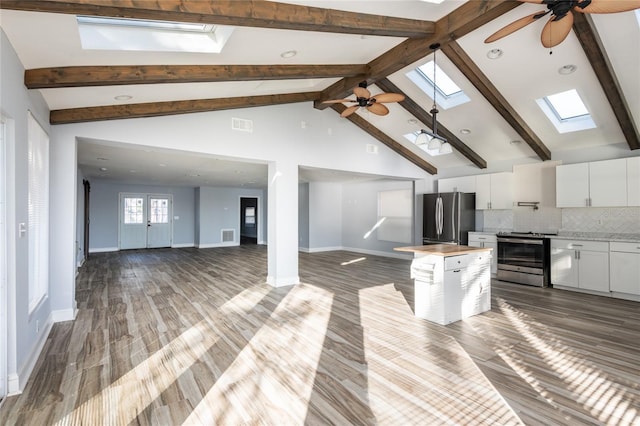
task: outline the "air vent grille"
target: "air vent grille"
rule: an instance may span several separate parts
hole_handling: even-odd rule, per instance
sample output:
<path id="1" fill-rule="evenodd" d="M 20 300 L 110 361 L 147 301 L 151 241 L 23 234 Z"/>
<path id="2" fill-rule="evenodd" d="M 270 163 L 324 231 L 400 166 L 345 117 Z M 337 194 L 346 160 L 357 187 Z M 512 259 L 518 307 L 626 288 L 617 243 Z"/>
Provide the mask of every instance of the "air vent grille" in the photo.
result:
<path id="1" fill-rule="evenodd" d="M 232 118 L 232 130 L 242 131 L 252 133 L 253 131 L 253 122 L 252 120 L 237 118 Z"/>
<path id="2" fill-rule="evenodd" d="M 378 154 L 378 145 L 368 144 L 366 146 L 366 152 L 370 154 Z"/>
<path id="3" fill-rule="evenodd" d="M 234 242 L 235 240 L 235 229 L 222 229 L 221 232 L 221 238 L 222 242 Z"/>

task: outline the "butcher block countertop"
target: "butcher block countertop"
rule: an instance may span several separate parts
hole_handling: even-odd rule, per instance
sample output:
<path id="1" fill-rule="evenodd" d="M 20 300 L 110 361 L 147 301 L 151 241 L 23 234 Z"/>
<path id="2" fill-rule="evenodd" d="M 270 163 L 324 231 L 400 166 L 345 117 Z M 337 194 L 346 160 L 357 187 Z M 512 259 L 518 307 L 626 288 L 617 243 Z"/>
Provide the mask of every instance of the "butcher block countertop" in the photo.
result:
<path id="1" fill-rule="evenodd" d="M 434 244 L 430 245 L 402 247 L 393 248 L 396 251 L 420 253 L 444 256 L 452 256 L 484 251 L 490 251 L 492 248 L 487 248 L 473 247 L 461 245 L 441 244 Z"/>

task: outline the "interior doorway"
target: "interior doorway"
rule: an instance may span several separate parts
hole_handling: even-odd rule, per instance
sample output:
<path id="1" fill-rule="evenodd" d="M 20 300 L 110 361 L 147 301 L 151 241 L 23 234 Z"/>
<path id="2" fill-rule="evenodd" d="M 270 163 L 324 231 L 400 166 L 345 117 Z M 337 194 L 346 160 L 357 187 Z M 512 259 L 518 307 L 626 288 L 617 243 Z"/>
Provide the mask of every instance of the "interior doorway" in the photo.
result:
<path id="1" fill-rule="evenodd" d="M 89 230 L 90 220 L 89 216 L 90 208 L 90 182 L 83 179 L 84 195 L 84 222 L 83 245 L 83 261 L 86 261 L 88 259 L 89 247 Z"/>
<path id="2" fill-rule="evenodd" d="M 145 194 L 121 193 L 119 204 L 119 249 L 128 249 L 157 248 L 171 247 L 172 241 L 172 194 Z"/>
<path id="3" fill-rule="evenodd" d="M 258 198 L 254 197 L 240 197 L 240 244 L 257 244 L 258 240 Z"/>
<path id="4" fill-rule="evenodd" d="M 6 173 L 5 151 L 6 141 L 6 124 L 4 119 L 0 116 L 0 403 L 4 400 L 7 394 L 7 378 L 8 340 L 7 342 L 8 328 L 8 319 L 7 314 L 8 310 L 7 283 L 7 257 L 6 244 L 7 240 L 6 225 Z"/>

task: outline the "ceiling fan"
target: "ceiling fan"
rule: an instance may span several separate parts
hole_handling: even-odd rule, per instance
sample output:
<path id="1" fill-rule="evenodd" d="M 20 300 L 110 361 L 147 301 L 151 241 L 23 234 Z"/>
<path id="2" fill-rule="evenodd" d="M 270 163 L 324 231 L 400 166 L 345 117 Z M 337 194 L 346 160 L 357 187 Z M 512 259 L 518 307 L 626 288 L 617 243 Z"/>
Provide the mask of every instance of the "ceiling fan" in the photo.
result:
<path id="1" fill-rule="evenodd" d="M 548 10 L 544 10 L 519 19 L 502 28 L 487 38 L 484 43 L 490 43 L 500 39 L 538 20 L 551 12 L 551 17 L 542 30 L 541 38 L 541 42 L 544 47 L 549 48 L 553 47 L 561 43 L 567 36 L 572 28 L 574 17 L 572 11 L 583 13 L 597 13 L 601 14 L 623 12 L 640 8 L 640 0 L 518 0 L 526 3 L 545 4 Z"/>
<path id="2" fill-rule="evenodd" d="M 377 115 L 383 116 L 388 114 L 390 110 L 382 103 L 396 102 L 400 102 L 405 99 L 405 95 L 394 93 L 381 93 L 372 97 L 370 92 L 367 88 L 367 83 L 364 81 L 352 90 L 356 98 L 355 100 L 349 99 L 344 99 L 323 101 L 322 103 L 356 103 L 356 105 L 348 106 L 341 114 L 342 117 L 346 117 L 354 113 L 358 108 L 363 107 L 367 108 L 367 110 Z"/>

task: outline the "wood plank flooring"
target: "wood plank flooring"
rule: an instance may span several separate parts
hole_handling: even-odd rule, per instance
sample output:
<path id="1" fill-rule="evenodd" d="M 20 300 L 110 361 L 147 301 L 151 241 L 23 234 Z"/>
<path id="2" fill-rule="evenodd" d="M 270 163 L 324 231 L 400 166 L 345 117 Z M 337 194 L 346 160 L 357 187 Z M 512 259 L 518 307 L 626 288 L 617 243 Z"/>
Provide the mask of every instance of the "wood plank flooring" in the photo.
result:
<path id="1" fill-rule="evenodd" d="M 78 319 L 55 324 L 24 393 L 8 398 L 0 410 L 0 425 L 98 425 L 263 424 L 267 425 L 332 424 L 429 425 L 444 424 L 553 425 L 640 424 L 640 303 L 493 281 L 491 311 L 444 327 L 413 317 L 413 286 L 409 276 L 409 261 L 339 251 L 300 255 L 300 285 L 277 289 L 266 286 L 266 247 L 257 245 L 211 249 L 163 249 L 94 254 L 82 268 L 77 279 Z"/>

